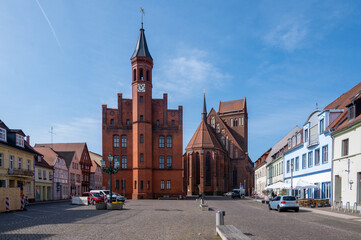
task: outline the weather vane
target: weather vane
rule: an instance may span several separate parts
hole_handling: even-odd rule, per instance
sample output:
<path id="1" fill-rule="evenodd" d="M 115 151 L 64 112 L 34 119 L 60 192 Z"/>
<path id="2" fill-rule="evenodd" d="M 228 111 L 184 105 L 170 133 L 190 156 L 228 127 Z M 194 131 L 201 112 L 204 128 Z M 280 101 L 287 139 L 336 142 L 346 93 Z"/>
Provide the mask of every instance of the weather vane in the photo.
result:
<path id="1" fill-rule="evenodd" d="M 141 28 L 143 28 L 143 16 L 145 16 L 145 12 L 143 8 L 140 8 L 141 12 L 142 12 L 141 17 Z"/>

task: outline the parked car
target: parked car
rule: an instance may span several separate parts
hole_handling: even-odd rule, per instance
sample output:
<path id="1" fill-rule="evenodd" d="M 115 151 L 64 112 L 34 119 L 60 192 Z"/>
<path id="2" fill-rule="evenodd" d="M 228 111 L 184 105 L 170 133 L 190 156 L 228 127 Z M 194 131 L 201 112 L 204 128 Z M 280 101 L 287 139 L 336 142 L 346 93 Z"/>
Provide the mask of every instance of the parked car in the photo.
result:
<path id="1" fill-rule="evenodd" d="M 233 199 L 236 198 L 245 198 L 245 189 L 233 189 L 232 192 L 231 196 Z"/>
<path id="2" fill-rule="evenodd" d="M 104 195 L 103 193 L 91 192 L 90 191 L 90 195 L 88 197 L 88 203 L 94 205 L 96 203 L 104 202 Z"/>
<path id="3" fill-rule="evenodd" d="M 233 193 L 231 190 L 230 192 L 224 193 L 224 196 L 232 196 L 232 192 Z"/>
<path id="4" fill-rule="evenodd" d="M 276 196 L 276 197 L 272 199 L 269 203 L 269 210 L 275 209 L 279 211 L 280 212 L 284 210 L 288 210 L 290 209 L 296 211 L 294 212 L 299 212 L 299 203 L 296 197 L 292 196 Z"/>
<path id="5" fill-rule="evenodd" d="M 125 197 L 117 193 L 113 192 L 112 193 L 112 198 L 116 200 L 118 202 L 125 202 Z M 110 201 L 110 190 L 92 190 L 89 192 L 94 193 L 102 193 L 102 194 L 107 196 L 107 197 Z"/>

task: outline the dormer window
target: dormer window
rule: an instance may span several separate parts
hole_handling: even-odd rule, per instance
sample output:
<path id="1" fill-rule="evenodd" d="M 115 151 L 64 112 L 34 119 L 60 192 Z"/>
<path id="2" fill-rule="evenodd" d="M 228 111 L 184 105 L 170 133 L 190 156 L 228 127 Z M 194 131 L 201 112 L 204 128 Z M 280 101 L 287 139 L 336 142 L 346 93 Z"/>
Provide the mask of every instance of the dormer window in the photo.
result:
<path id="1" fill-rule="evenodd" d="M 24 147 L 24 137 L 18 134 L 16 134 L 16 144 L 17 146 Z"/>
<path id="2" fill-rule="evenodd" d="M 2 128 L 0 128 L 0 140 L 2 141 L 6 141 L 4 142 L 8 141 L 6 139 L 6 130 Z"/>
<path id="3" fill-rule="evenodd" d="M 304 131 L 305 137 L 304 136 L 305 142 L 308 142 L 308 129 L 305 129 L 305 133 Z"/>
<path id="4" fill-rule="evenodd" d="M 324 131 L 324 119 L 321 119 L 320 122 L 320 133 L 321 135 Z"/>
<path id="5" fill-rule="evenodd" d="M 348 115 L 349 120 L 356 118 L 355 117 L 355 105 L 351 105 L 348 109 L 349 117 Z"/>

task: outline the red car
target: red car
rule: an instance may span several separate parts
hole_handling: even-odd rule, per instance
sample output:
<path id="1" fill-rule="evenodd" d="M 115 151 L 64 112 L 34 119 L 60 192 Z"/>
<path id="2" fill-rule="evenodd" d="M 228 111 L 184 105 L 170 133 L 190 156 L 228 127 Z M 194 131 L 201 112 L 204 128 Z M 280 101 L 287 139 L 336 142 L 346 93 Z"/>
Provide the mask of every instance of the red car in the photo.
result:
<path id="1" fill-rule="evenodd" d="M 103 195 L 99 193 L 92 193 L 92 191 L 88 197 L 88 203 L 94 205 L 96 203 L 104 202 L 104 195 Z"/>

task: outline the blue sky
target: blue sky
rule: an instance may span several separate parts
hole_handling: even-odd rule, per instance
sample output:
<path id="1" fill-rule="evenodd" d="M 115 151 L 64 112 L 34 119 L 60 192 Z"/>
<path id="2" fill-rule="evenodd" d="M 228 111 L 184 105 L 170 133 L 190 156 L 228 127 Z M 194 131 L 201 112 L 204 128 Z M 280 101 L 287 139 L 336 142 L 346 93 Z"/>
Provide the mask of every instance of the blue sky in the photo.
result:
<path id="1" fill-rule="evenodd" d="M 31 137 L 31 143 L 50 142 L 50 128 L 54 126 L 54 142 L 87 142 L 90 151 L 101 153 L 101 105 L 106 103 L 110 107 L 116 107 L 116 94 L 121 91 L 124 97 L 131 98 L 131 72 L 130 57 L 134 50 L 140 27 L 140 7 L 145 9 L 144 27 L 149 49 L 154 60 L 153 79 L 153 97 L 162 99 L 162 93 L 167 91 L 170 109 L 182 104 L 184 109 L 184 148 L 201 121 L 203 89 L 206 89 L 207 109 L 214 107 L 217 111 L 219 102 L 247 97 L 249 120 L 249 153 L 253 162 L 297 125 L 301 126 L 317 105 L 322 108 L 361 81 L 361 40 L 361 4 L 357 1 L 226 1 L 152 1 L 130 1 L 14 0 L 10 1 L 0 0 L 0 89 L 2 100 L 0 104 L 0 118 L 11 128 L 20 128 Z"/>

